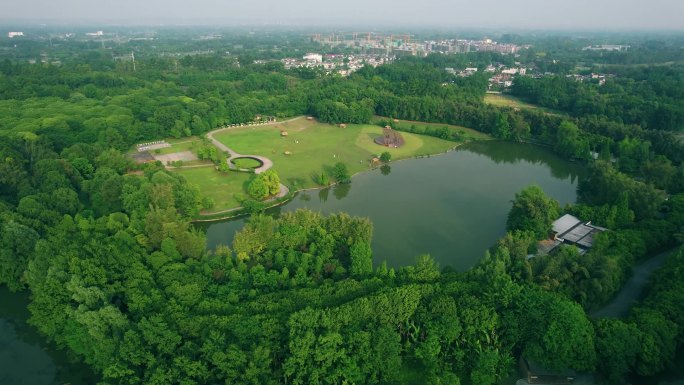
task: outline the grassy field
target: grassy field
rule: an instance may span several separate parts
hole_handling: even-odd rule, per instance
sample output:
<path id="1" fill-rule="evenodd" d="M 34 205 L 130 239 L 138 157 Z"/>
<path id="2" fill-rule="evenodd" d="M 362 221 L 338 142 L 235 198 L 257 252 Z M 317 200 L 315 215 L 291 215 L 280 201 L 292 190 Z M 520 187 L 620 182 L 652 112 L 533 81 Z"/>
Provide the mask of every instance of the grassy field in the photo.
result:
<path id="1" fill-rule="evenodd" d="M 213 166 L 205 167 L 189 168 L 173 170 L 186 178 L 188 182 L 198 186 L 203 197 L 209 197 L 215 200 L 215 206 L 209 211 L 214 212 L 237 207 L 240 205 L 233 195 L 246 192 L 246 185 L 253 174 L 241 172 L 230 172 L 226 174 L 219 173 Z"/>
<path id="2" fill-rule="evenodd" d="M 534 104 L 528 103 L 522 100 L 510 95 L 500 94 L 491 94 L 487 93 L 484 98 L 484 102 L 494 106 L 503 107 L 517 108 L 522 109 L 535 109 L 546 113 L 552 115 L 566 115 L 563 112 L 539 106 Z"/>
<path id="3" fill-rule="evenodd" d="M 484 99 L 485 103 L 500 107 L 505 107 L 527 109 L 539 109 L 540 107 L 523 101 L 515 97 L 508 95 L 500 94 L 496 94 L 486 93 Z"/>
<path id="4" fill-rule="evenodd" d="M 299 119 L 284 124 L 254 127 L 243 127 L 217 134 L 214 137 L 241 154 L 263 155 L 271 159 L 282 181 L 289 186 L 297 189 L 302 188 L 316 187 L 316 176 L 329 169 L 337 162 L 345 162 L 352 174 L 369 169 L 373 156 L 389 150 L 393 160 L 443 152 L 458 144 L 436 138 L 404 133 L 405 145 L 400 148 L 385 148 L 374 143 L 373 138 L 382 134 L 382 129 L 378 126 L 349 124 L 346 128 Z M 287 131 L 288 136 L 281 136 L 281 130 Z"/>
<path id="5" fill-rule="evenodd" d="M 472 129 L 461 126 L 441 123 L 430 123 L 413 121 L 403 120 L 394 120 L 393 124 L 397 129 L 404 130 L 410 129 L 418 133 L 431 129 L 446 127 L 451 131 L 459 133 L 465 140 L 478 140 L 491 139 L 488 135 Z M 374 123 L 389 119 L 385 117 L 376 116 L 373 120 Z"/>
<path id="6" fill-rule="evenodd" d="M 194 153 L 197 148 L 198 148 L 201 141 L 198 137 L 188 137 L 180 139 L 172 140 L 167 140 L 168 143 L 171 144 L 171 147 L 164 148 L 152 151 L 153 154 L 158 154 L 162 155 L 179 152 L 186 151 L 191 151 Z"/>

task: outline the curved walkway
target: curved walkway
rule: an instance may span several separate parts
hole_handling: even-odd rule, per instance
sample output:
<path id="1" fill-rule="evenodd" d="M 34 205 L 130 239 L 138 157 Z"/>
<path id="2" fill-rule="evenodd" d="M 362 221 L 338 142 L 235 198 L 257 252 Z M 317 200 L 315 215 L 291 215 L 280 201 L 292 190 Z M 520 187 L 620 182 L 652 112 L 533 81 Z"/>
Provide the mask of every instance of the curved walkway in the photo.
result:
<path id="1" fill-rule="evenodd" d="M 214 134 L 230 130 L 236 128 L 245 127 L 249 127 L 249 125 L 245 126 L 240 126 L 224 127 L 211 131 L 206 134 L 207 138 L 211 140 L 214 145 L 223 151 L 228 152 L 232 159 L 244 157 L 257 159 L 263 164 L 259 167 L 254 169 L 255 173 L 258 174 L 267 170 L 273 166 L 273 162 L 268 158 L 258 155 L 247 155 L 238 153 L 214 138 Z M 261 125 L 269 125 L 286 123 L 300 118 L 296 117 L 294 118 L 280 122 L 271 122 L 260 124 Z M 230 168 L 236 167 L 230 162 L 228 162 Z"/>
<path id="2" fill-rule="evenodd" d="M 206 134 L 207 138 L 211 140 L 214 145 L 221 150 L 229 153 L 230 159 L 245 158 L 251 158 L 256 159 L 263 164 L 259 167 L 254 169 L 255 174 L 259 174 L 269 169 L 273 166 L 273 161 L 263 156 L 257 155 L 247 155 L 238 153 L 216 139 L 214 138 L 214 134 L 245 126 L 234 126 L 232 127 L 224 127 L 211 131 Z M 268 201 L 284 197 L 289 193 L 289 188 L 280 182 L 280 191 L 276 196 L 268 200 Z M 260 124 L 261 125 L 269 125 L 286 123 L 298 119 L 298 117 L 280 122 L 271 122 Z M 231 169 L 236 169 L 237 167 L 229 159 L 225 159 Z"/>
<path id="3" fill-rule="evenodd" d="M 246 155 L 238 153 L 228 147 L 213 137 L 214 133 L 228 129 L 232 128 L 234 127 L 227 127 L 207 133 L 207 138 L 209 138 L 215 146 L 221 150 L 229 153 L 230 159 L 245 158 L 251 158 L 259 160 L 263 164 L 259 167 L 254 169 L 254 172 L 257 174 L 261 173 L 269 169 L 273 166 L 273 162 L 269 159 L 265 157 L 257 155 Z M 226 161 L 231 169 L 237 168 L 234 164 L 227 159 Z"/>

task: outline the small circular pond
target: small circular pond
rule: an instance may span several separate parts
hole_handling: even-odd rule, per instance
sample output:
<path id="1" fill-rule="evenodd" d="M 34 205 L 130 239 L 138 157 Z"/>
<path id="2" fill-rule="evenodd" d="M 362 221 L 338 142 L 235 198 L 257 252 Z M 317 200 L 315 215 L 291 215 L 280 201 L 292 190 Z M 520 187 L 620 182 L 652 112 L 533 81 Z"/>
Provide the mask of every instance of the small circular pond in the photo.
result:
<path id="1" fill-rule="evenodd" d="M 240 169 L 255 169 L 260 167 L 264 164 L 258 159 L 253 157 L 241 156 L 243 157 L 230 158 L 230 162 Z"/>

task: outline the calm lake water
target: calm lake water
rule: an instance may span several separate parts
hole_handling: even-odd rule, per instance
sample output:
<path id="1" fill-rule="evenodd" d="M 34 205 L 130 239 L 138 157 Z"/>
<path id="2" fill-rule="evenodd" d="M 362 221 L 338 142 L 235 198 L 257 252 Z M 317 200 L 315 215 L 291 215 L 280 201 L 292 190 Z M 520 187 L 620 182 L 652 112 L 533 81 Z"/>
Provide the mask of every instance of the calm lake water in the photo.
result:
<path id="1" fill-rule="evenodd" d="M 51 344 L 47 343 L 34 327 L 30 326 L 26 322 L 30 315 L 27 309 L 29 301 L 28 292 L 12 293 L 4 286 L 0 286 L 0 385 L 60 385 L 64 384 L 79 385 L 93 385 L 99 380 L 86 365 L 71 362 L 63 351 L 58 350 Z"/>
<path id="2" fill-rule="evenodd" d="M 563 204 L 575 202 L 577 184 L 586 171 L 582 165 L 565 161 L 545 149 L 531 145 L 491 141 L 472 143 L 445 154 L 417 160 L 402 161 L 355 176 L 351 184 L 336 186 L 327 189 L 299 192 L 289 204 L 268 211 L 273 215 L 301 208 L 307 208 L 325 213 L 346 212 L 352 215 L 369 217 L 374 225 L 372 248 L 376 265 L 384 261 L 395 267 L 412 264 L 419 254 L 430 253 L 442 267 L 451 266 L 460 271 L 465 271 L 477 263 L 486 249 L 493 245 L 505 232 L 506 217 L 516 193 L 530 184 L 537 184 L 550 196 Z M 244 226 L 245 218 L 205 225 L 210 250 L 221 244 L 231 245 L 234 233 Z"/>

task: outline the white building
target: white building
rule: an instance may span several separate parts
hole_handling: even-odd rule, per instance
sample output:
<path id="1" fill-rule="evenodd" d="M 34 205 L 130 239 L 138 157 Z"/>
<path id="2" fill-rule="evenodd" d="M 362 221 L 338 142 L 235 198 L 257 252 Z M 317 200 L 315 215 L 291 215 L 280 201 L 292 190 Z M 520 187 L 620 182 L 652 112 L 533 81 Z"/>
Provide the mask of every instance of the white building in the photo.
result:
<path id="1" fill-rule="evenodd" d="M 87 36 L 103 36 L 103 31 L 98 31 L 94 32 L 86 33 Z"/>
<path id="2" fill-rule="evenodd" d="M 8 37 L 11 38 L 22 36 L 24 36 L 24 33 L 22 32 L 8 32 Z"/>
<path id="3" fill-rule="evenodd" d="M 321 54 L 311 53 L 307 53 L 307 54 L 303 56 L 303 59 L 307 61 L 317 63 L 321 63 L 322 61 L 322 56 Z"/>

